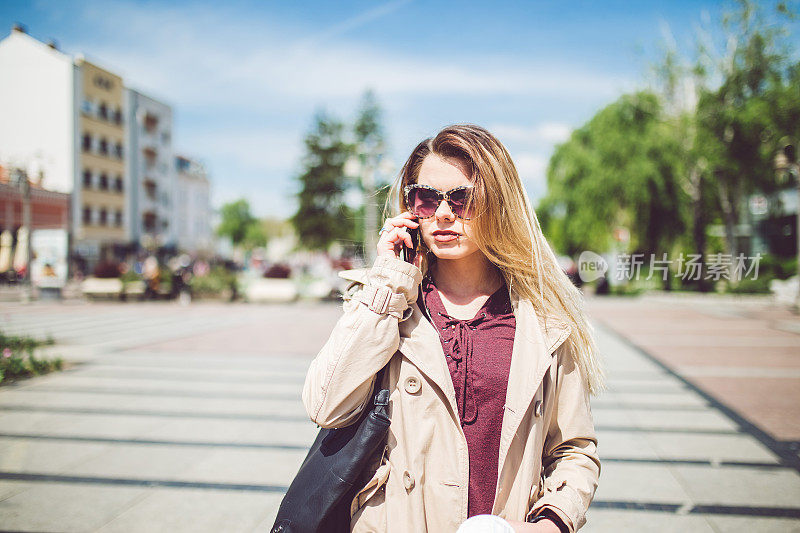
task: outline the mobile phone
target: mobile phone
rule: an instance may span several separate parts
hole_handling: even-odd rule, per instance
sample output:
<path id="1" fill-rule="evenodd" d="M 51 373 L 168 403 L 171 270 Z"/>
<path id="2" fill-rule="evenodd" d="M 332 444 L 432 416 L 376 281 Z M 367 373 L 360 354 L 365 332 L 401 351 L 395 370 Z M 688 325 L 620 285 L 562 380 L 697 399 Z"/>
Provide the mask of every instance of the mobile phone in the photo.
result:
<path id="1" fill-rule="evenodd" d="M 418 228 L 407 228 L 407 230 L 410 235 L 413 246 L 413 248 L 408 247 L 403 243 L 401 254 L 402 259 L 410 263 L 414 260 L 416 253 L 418 245 Z"/>

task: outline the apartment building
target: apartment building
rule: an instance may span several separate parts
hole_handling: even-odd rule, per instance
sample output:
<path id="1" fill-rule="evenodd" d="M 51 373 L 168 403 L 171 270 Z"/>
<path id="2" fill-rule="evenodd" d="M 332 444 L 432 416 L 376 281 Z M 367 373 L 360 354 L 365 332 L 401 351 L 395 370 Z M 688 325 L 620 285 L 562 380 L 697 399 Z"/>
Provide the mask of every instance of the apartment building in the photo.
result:
<path id="1" fill-rule="evenodd" d="M 126 100 L 128 135 L 128 173 L 131 185 L 129 208 L 131 215 L 132 239 L 148 249 L 164 247 L 177 249 L 177 229 L 175 219 L 176 207 L 176 182 L 172 144 L 172 108 L 167 104 L 133 89 L 126 89 Z"/>
<path id="2" fill-rule="evenodd" d="M 29 176 L 35 176 L 43 189 L 70 194 L 70 239 L 72 252 L 90 265 L 109 254 L 122 259 L 131 246 L 126 216 L 127 192 L 125 162 L 126 139 L 123 82 L 120 76 L 80 56 L 75 58 L 60 51 L 54 42 L 45 44 L 32 37 L 21 26 L 14 26 L 9 36 L 0 41 L 0 71 L 4 74 L 0 87 L 0 162 L 3 166 L 25 169 Z"/>
<path id="3" fill-rule="evenodd" d="M 211 225 L 213 214 L 210 203 L 210 182 L 204 165 L 193 159 L 180 155 L 175 157 L 175 166 L 177 181 L 177 209 L 176 214 L 177 240 L 180 250 L 188 252 L 200 252 L 213 253 L 215 244 Z"/>
<path id="4" fill-rule="evenodd" d="M 124 121 L 124 89 L 123 78 L 81 57 L 75 59 L 76 73 L 76 92 L 79 104 L 78 123 L 80 142 L 78 165 L 80 173 L 79 185 L 75 186 L 73 219 L 76 248 L 82 255 L 92 258 L 101 258 L 108 255 L 123 259 L 130 248 L 131 235 L 125 220 L 128 201 L 125 157 L 126 131 Z"/>

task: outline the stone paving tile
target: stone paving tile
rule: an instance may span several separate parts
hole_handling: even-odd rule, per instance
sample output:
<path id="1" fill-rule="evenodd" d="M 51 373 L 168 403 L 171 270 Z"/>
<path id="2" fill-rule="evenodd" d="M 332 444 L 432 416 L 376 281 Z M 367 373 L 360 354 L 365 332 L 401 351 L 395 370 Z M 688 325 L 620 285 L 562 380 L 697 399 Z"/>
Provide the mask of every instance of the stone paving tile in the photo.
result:
<path id="1" fill-rule="evenodd" d="M 306 446 L 309 449 L 320 430 L 312 422 L 296 423 L 285 423 L 268 423 L 250 424 L 247 429 L 240 442 L 245 443 L 254 443 L 259 444 L 280 442 L 285 444 Z"/>
<path id="2" fill-rule="evenodd" d="M 64 374 L 55 379 L 40 382 L 39 385 L 50 384 L 74 387 L 95 387 L 100 386 L 117 390 L 136 390 L 145 393 L 150 390 L 196 391 L 203 390 L 216 393 L 233 391 L 266 394 L 270 394 L 278 397 L 299 398 L 299 384 L 244 382 L 233 382 L 215 381 L 211 378 L 204 380 L 174 380 L 170 379 L 158 380 L 115 378 L 107 377 L 101 378 L 85 376 L 78 374 Z M 43 380 L 50 376 L 42 376 Z"/>
<path id="3" fill-rule="evenodd" d="M 795 519 L 779 518 L 771 518 L 731 516 L 722 516 L 706 515 L 706 519 L 719 533 L 739 533 L 743 532 L 754 533 L 796 533 L 800 532 L 800 521 Z"/>
<path id="4" fill-rule="evenodd" d="M 0 436 L 0 471 L 12 472 L 57 473 L 64 471 L 72 465 L 86 460 L 108 449 L 108 445 L 100 443 L 72 442 L 49 440 L 40 440 L 24 438 L 13 438 Z"/>
<path id="5" fill-rule="evenodd" d="M 750 435 L 743 434 L 735 435 L 707 435 L 676 433 L 643 434 L 662 458 L 671 458 L 730 461 L 778 463 L 778 458 Z"/>
<path id="6" fill-rule="evenodd" d="M 652 512 L 590 508 L 587 514 L 587 524 L 581 529 L 581 533 L 632 532 L 673 533 L 671 532 L 717 533 L 706 517 L 694 515 L 677 515 L 673 513 L 661 512 Z"/>
<path id="7" fill-rule="evenodd" d="M 286 485 L 288 480 L 292 479 L 299 468 L 307 453 L 306 450 L 229 449 L 228 449 L 219 449 L 214 451 L 195 463 L 181 474 L 184 479 L 201 482 L 237 483 L 248 484 Z"/>
<path id="8" fill-rule="evenodd" d="M 686 411 L 663 409 L 627 409 L 630 418 L 638 427 L 648 429 L 652 428 L 663 429 L 688 428 L 702 430 L 719 430 L 738 431 L 738 425 L 715 410 L 695 411 Z"/>
<path id="9" fill-rule="evenodd" d="M 800 377 L 782 378 L 742 378 L 702 376 L 691 378 L 702 388 L 724 395 L 726 404 L 779 440 L 800 440 L 800 418 L 798 414 L 800 403 Z"/>
<path id="10" fill-rule="evenodd" d="M 24 491 L 36 485 L 32 484 L 34 483 L 13 480 L 0 480 L 0 502 Z M 4 516 L 0 511 L 0 517 Z"/>
<path id="11" fill-rule="evenodd" d="M 84 476 L 117 479 L 165 479 L 176 480 L 183 479 L 183 474 L 191 465 L 204 460 L 213 453 L 211 449 L 180 446 L 129 444 L 115 443 L 96 455 L 83 461 L 78 462 L 60 472 L 61 475 Z"/>
<path id="12" fill-rule="evenodd" d="M 25 490 L 0 501 L 0 517 L 3 529 L 12 530 L 74 532 L 93 531 L 107 523 L 138 499 L 146 495 L 150 491 L 143 487 L 110 487 L 102 485 L 42 482 L 37 482 Z"/>
<path id="13" fill-rule="evenodd" d="M 659 503 L 682 504 L 692 500 L 678 479 L 673 475 L 671 467 L 643 464 L 628 464 L 609 462 L 601 465 L 601 476 L 599 485 L 595 495 L 595 501 L 606 501 L 653 502 Z"/>
<path id="14" fill-rule="evenodd" d="M 592 413 L 595 426 L 601 428 L 605 426 L 631 426 L 633 423 L 633 419 L 630 414 L 625 410 L 616 409 L 614 410 L 605 410 L 599 409 L 592 412 Z"/>
<path id="15" fill-rule="evenodd" d="M 708 407 L 708 402 L 699 395 L 690 393 L 676 394 L 656 394 L 629 392 L 606 391 L 592 401 L 592 407 L 607 404 L 615 404 L 613 405 L 625 404 L 625 407 L 638 408 L 646 408 L 653 405 L 660 406 L 667 406 L 680 407 L 687 406 Z"/>
<path id="16" fill-rule="evenodd" d="M 610 457 L 615 458 L 644 459 L 659 459 L 660 455 L 650 443 L 646 437 L 638 432 L 608 431 L 600 431 L 598 434 L 598 452 L 602 463 L 603 459 Z"/>
<path id="17" fill-rule="evenodd" d="M 67 394 L 59 390 L 40 390 L 29 389 L 8 391 L 3 395 L 2 406 L 24 406 L 45 408 L 56 404 L 60 408 L 90 409 L 99 405 L 113 405 L 115 409 L 145 411 L 155 414 L 166 412 L 195 411 L 205 413 L 267 415 L 271 414 L 302 417 L 308 416 L 301 402 L 287 399 L 256 399 L 224 398 L 223 402 L 219 396 L 205 397 L 195 395 L 181 396 L 161 396 L 106 394 L 71 392 Z"/>
<path id="18" fill-rule="evenodd" d="M 312 423 L 304 421 L 295 422 L 262 420 L 188 419 L 179 419 L 146 432 L 141 433 L 141 437 L 149 439 L 159 439 L 185 441 L 218 442 L 241 442 L 274 443 L 278 438 L 280 442 L 293 444 L 298 443 L 311 443 L 308 439 L 309 434 L 315 435 L 317 431 Z"/>
<path id="19" fill-rule="evenodd" d="M 276 514 L 281 495 L 268 493 L 223 491 L 207 489 L 173 489 L 160 488 L 150 490 L 145 497 L 135 502 L 117 516 L 95 531 L 99 533 L 127 532 L 169 533 L 180 531 L 189 531 L 198 533 L 241 532 L 251 532 L 267 515 Z"/>
<path id="20" fill-rule="evenodd" d="M 800 496 L 800 474 L 790 469 L 764 469 L 745 467 L 724 466 L 719 468 L 693 465 L 675 465 L 670 467 L 696 504 L 721 504 L 739 506 L 788 507 L 797 508 Z"/>

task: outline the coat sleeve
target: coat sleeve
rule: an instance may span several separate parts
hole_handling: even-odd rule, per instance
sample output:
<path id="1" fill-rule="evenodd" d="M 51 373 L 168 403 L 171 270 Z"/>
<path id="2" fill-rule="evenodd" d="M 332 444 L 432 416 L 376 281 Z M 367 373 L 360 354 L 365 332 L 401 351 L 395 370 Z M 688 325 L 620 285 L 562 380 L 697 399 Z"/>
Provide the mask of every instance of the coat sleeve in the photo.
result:
<path id="1" fill-rule="evenodd" d="M 566 342 L 559 349 L 559 354 L 555 410 L 546 436 L 543 454 L 543 496 L 536 501 L 529 515 L 533 516 L 539 514 L 547 506 L 558 515 L 571 532 L 575 532 L 586 523 L 585 514 L 594 496 L 600 473 L 600 463 L 597 451 L 597 441 L 592 418 L 588 389 L 582 374 Z"/>
<path id="2" fill-rule="evenodd" d="M 306 410 L 312 421 L 324 428 L 345 426 L 354 421 L 369 398 L 375 375 L 391 358 L 398 348 L 400 339 L 398 323 L 410 315 L 407 311 L 417 298 L 417 289 L 423 275 L 418 267 L 396 258 L 379 256 L 366 275 L 365 281 L 344 303 L 344 314 L 337 322 L 329 338 L 310 366 L 304 383 L 302 398 Z"/>

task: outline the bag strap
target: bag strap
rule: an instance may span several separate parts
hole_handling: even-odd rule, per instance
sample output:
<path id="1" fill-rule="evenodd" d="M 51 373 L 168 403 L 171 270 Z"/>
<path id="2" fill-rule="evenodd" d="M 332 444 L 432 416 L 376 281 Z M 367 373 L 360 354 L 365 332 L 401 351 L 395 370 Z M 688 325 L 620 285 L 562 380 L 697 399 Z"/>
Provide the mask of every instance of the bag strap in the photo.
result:
<path id="1" fill-rule="evenodd" d="M 373 390 L 373 412 L 378 416 L 389 420 L 388 410 L 389 390 L 381 388 L 382 380 L 389 363 L 387 363 L 376 375 Z"/>

